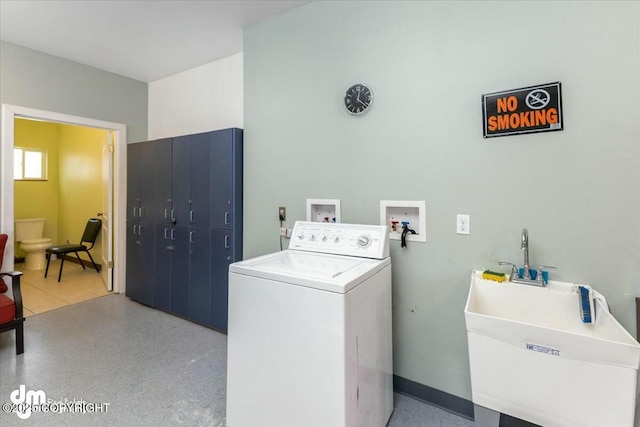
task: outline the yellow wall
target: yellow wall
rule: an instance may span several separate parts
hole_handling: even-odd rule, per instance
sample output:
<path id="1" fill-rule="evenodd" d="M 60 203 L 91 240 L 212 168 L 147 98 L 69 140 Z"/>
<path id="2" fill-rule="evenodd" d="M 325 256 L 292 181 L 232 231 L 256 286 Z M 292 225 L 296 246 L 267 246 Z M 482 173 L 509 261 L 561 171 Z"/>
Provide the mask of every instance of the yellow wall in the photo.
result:
<path id="1" fill-rule="evenodd" d="M 14 219 L 33 218 L 46 218 L 44 236 L 52 238 L 55 243 L 58 239 L 58 190 L 59 186 L 58 177 L 58 145 L 60 130 L 59 124 L 20 119 L 15 119 L 15 146 L 31 148 L 43 148 L 47 149 L 48 173 L 48 181 L 15 181 L 14 188 Z M 16 245 L 16 256 L 24 256 L 23 252 Z"/>
<path id="2" fill-rule="evenodd" d="M 79 243 L 85 226 L 88 219 L 97 217 L 97 213 L 102 211 L 102 145 L 106 142 L 107 132 L 103 130 L 69 125 L 61 125 L 59 144 L 59 176 L 60 186 L 59 190 L 58 235 L 65 243 L 67 239 L 72 243 Z M 101 263 L 101 236 L 100 234 L 91 253 L 96 263 Z M 88 260 L 85 254 L 82 258 Z"/>
<path id="3" fill-rule="evenodd" d="M 46 148 L 48 159 L 48 181 L 15 181 L 14 212 L 15 219 L 41 217 L 46 218 L 44 236 L 52 238 L 54 243 L 79 243 L 87 220 L 102 211 L 102 161 L 102 145 L 106 138 L 107 132 L 103 130 L 28 120 L 15 119 L 15 146 Z M 93 257 L 97 264 L 101 262 L 101 236 L 91 251 Z M 16 256 L 25 255 L 16 247 Z M 89 259 L 85 254 L 82 259 Z"/>

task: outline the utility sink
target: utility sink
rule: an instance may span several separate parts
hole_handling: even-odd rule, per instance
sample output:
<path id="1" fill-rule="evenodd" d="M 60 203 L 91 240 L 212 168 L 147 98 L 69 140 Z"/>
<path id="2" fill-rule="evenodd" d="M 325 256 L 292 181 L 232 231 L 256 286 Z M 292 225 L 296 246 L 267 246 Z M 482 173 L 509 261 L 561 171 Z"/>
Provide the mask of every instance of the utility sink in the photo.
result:
<path id="1" fill-rule="evenodd" d="M 473 402 L 479 412 L 487 409 L 491 412 L 508 414 L 543 426 L 608 427 L 633 427 L 638 397 L 638 370 L 640 366 L 640 344 L 624 329 L 599 300 L 595 300 L 595 324 L 584 324 L 580 318 L 579 299 L 573 283 L 550 281 L 547 287 L 483 280 L 481 271 L 473 271 L 465 312 L 468 339 Z"/>

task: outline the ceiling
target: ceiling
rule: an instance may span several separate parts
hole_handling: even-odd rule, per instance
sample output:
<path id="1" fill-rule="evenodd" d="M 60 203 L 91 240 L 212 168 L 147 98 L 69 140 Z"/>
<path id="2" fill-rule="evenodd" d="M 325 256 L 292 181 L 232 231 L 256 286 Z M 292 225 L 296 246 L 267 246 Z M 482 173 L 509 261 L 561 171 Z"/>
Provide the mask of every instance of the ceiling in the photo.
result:
<path id="1" fill-rule="evenodd" d="M 74 0 L 68 1 L 40 0 L 0 0 L 0 36 L 2 40 L 145 82 L 150 82 L 241 52 L 243 48 L 243 28 L 277 15 L 287 10 L 305 4 L 309 1 L 160 1 Z"/>

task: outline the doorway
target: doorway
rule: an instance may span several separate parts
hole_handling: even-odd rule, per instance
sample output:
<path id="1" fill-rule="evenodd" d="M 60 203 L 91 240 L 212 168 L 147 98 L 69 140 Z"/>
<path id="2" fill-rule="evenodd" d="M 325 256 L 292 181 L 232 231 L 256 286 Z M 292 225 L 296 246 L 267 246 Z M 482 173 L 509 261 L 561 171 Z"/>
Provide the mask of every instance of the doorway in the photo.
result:
<path id="1" fill-rule="evenodd" d="M 81 117 L 11 105 L 2 104 L 2 132 L 0 148 L 2 160 L 0 164 L 0 230 L 10 236 L 6 247 L 4 264 L 9 269 L 14 269 L 14 196 L 13 173 L 13 151 L 15 143 L 15 118 L 22 118 L 101 129 L 110 131 L 114 147 L 112 175 L 109 179 L 111 183 L 113 202 L 113 214 L 109 221 L 112 225 L 110 233 L 106 233 L 113 243 L 113 260 L 103 267 L 112 270 L 111 284 L 114 292 L 119 293 L 125 293 L 126 237 L 126 125 L 122 124 L 102 121 Z"/>

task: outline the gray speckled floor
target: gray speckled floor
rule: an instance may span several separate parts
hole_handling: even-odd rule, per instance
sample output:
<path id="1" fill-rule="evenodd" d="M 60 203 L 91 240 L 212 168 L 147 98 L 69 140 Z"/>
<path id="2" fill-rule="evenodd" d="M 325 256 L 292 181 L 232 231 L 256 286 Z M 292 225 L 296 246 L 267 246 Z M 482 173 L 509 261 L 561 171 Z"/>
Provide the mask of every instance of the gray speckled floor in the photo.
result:
<path id="1" fill-rule="evenodd" d="M 0 333 L 0 404 L 10 403 L 10 393 L 24 383 L 26 390 L 43 390 L 52 401 L 84 401 L 92 404 L 109 403 L 107 413 L 34 413 L 26 420 L 19 419 L 16 414 L 0 411 L 0 426 L 84 426 L 89 425 L 148 426 L 173 425 L 221 427 L 225 425 L 226 353 L 226 336 L 209 329 L 134 302 L 122 295 L 110 295 L 30 317 L 25 326 L 25 354 L 15 356 L 14 332 Z M 396 393 L 394 411 L 388 427 L 428 426 L 457 427 L 473 426 L 473 422 Z"/>

